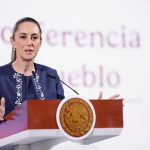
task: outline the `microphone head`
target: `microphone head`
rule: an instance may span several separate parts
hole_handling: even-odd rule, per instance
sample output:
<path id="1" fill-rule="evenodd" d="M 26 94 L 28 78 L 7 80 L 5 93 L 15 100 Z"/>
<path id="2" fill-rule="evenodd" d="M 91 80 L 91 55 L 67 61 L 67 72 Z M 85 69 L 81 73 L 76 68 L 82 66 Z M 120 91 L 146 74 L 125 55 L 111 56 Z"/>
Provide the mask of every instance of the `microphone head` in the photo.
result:
<path id="1" fill-rule="evenodd" d="M 36 76 L 35 71 L 32 71 L 32 75 L 35 77 Z"/>

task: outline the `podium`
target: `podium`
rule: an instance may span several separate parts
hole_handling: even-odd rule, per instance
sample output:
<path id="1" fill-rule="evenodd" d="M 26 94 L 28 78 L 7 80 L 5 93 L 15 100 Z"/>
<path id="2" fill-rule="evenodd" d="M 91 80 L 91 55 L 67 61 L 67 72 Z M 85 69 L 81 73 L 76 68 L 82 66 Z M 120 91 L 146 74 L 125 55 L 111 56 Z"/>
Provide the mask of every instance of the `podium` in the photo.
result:
<path id="1" fill-rule="evenodd" d="M 41 147 L 43 142 L 46 148 L 42 147 L 42 150 L 48 150 L 54 145 L 64 141 L 68 139 L 62 134 L 58 128 L 56 120 L 56 111 L 59 104 L 62 100 L 27 100 L 18 107 L 11 112 L 5 117 L 7 121 L 0 123 L 0 150 L 32 150 L 36 149 L 36 150 L 40 149 L 40 145 Z M 94 129 L 90 136 L 82 140 L 82 144 L 91 144 L 103 140 L 116 136 L 120 134 L 123 128 L 123 103 L 122 99 L 112 100 L 99 100 L 93 99 L 95 100 L 90 100 L 94 107 L 96 115 L 96 121 Z"/>

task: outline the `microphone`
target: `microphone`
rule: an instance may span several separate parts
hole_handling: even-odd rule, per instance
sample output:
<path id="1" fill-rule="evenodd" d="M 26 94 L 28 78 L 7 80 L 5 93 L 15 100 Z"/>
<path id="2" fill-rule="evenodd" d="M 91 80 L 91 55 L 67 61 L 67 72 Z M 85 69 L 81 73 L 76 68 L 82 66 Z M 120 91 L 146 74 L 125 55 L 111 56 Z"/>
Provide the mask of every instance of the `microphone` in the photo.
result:
<path id="1" fill-rule="evenodd" d="M 61 82 L 73 91 L 78 95 L 80 94 L 74 89 L 67 84 L 63 81 L 60 79 L 58 80 Z M 48 74 L 47 73 L 47 77 L 49 77 L 55 79 L 56 79 L 56 77 L 52 75 Z"/>
<path id="2" fill-rule="evenodd" d="M 32 74 L 35 78 L 36 76 L 35 71 L 32 71 Z"/>

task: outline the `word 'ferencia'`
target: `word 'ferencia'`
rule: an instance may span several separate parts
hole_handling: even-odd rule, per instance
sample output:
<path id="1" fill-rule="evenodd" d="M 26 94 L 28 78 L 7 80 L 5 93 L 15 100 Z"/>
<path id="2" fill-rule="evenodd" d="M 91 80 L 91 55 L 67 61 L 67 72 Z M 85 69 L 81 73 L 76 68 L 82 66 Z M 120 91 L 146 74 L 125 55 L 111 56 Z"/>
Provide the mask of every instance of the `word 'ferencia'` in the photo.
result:
<path id="1" fill-rule="evenodd" d="M 74 46 L 81 48 L 89 48 L 87 47 L 94 48 L 136 48 L 140 48 L 141 44 L 140 34 L 136 31 L 128 31 L 125 26 L 120 26 L 122 27 L 118 30 L 111 30 L 106 32 L 98 30 L 96 31 L 86 31 L 82 30 L 74 31 L 69 30 L 65 31 L 58 31 L 54 29 L 51 29 L 47 31 L 45 35 L 47 44 L 54 47 L 59 46 L 65 47 Z"/>

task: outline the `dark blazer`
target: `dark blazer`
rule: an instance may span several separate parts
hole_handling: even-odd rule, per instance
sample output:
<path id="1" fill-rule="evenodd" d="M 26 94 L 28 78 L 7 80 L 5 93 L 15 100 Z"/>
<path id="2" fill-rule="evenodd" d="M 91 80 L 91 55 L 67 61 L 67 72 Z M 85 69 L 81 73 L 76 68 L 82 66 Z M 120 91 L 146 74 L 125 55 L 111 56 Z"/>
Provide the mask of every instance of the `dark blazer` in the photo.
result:
<path id="1" fill-rule="evenodd" d="M 17 104 L 21 104 L 22 103 L 26 100 L 40 100 L 38 99 L 44 100 L 59 99 L 63 99 L 64 97 L 64 90 L 62 86 L 58 75 L 56 70 L 46 66 L 38 64 L 35 63 L 35 72 L 30 76 L 25 76 L 14 71 L 11 63 L 5 65 L 0 67 L 0 98 L 4 97 L 6 101 L 6 110 L 5 115 L 7 114 L 14 109 Z"/>

